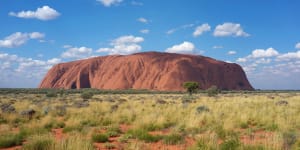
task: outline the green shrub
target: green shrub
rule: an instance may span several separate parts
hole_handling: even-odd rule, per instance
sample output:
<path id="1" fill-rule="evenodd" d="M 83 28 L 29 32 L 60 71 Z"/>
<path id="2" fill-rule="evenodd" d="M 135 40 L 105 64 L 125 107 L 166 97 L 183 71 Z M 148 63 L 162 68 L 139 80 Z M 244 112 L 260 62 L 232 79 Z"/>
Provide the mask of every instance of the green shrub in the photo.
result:
<path id="1" fill-rule="evenodd" d="M 104 118 L 103 121 L 102 119 L 100 124 L 104 126 L 108 126 L 112 124 L 113 123 L 111 119 L 107 118 Z"/>
<path id="2" fill-rule="evenodd" d="M 24 150 L 52 150 L 54 145 L 54 139 L 50 136 L 52 135 L 36 135 L 34 136 L 29 138 L 29 140 L 23 147 Z"/>
<path id="3" fill-rule="evenodd" d="M 197 113 L 199 113 L 199 114 L 203 112 L 208 112 L 211 110 L 206 106 L 203 105 L 196 108 Z"/>
<path id="4" fill-rule="evenodd" d="M 216 96 L 219 92 L 218 88 L 216 88 L 218 87 L 214 85 L 212 86 L 206 90 L 209 97 L 211 97 Z"/>
<path id="5" fill-rule="evenodd" d="M 67 107 L 63 105 L 60 105 L 55 107 L 55 111 L 53 112 L 54 114 L 54 116 L 65 116 L 67 113 Z"/>
<path id="6" fill-rule="evenodd" d="M 167 121 L 163 123 L 162 126 L 163 129 L 169 128 L 176 125 L 176 123 L 171 121 Z"/>
<path id="7" fill-rule="evenodd" d="M 46 97 L 57 97 L 57 93 L 53 91 L 50 91 L 46 93 Z"/>
<path id="8" fill-rule="evenodd" d="M 240 142 L 238 138 L 232 138 L 225 140 L 220 146 L 220 150 L 235 150 L 239 148 L 240 144 Z"/>
<path id="9" fill-rule="evenodd" d="M 283 149 L 291 149 L 291 148 L 297 141 L 297 133 L 295 132 L 289 131 L 291 132 L 287 132 L 283 133 Z"/>
<path id="10" fill-rule="evenodd" d="M 198 140 L 195 146 L 195 149 L 200 150 L 209 150 L 210 148 L 210 146 L 206 143 L 208 142 L 202 139 L 200 140 Z"/>
<path id="11" fill-rule="evenodd" d="M 93 93 L 88 91 L 83 91 L 85 92 L 81 93 L 81 98 L 86 99 L 91 99 L 93 97 Z"/>
<path id="12" fill-rule="evenodd" d="M 92 141 L 95 142 L 100 143 L 104 143 L 109 141 L 109 139 L 108 135 L 104 134 L 98 134 L 100 133 L 96 134 L 93 134 L 92 137 Z"/>
<path id="13" fill-rule="evenodd" d="M 47 123 L 44 125 L 44 129 L 45 128 L 49 130 L 53 129 L 54 128 L 64 128 L 65 127 L 65 123 L 63 122 L 58 122 L 52 121 Z"/>
<path id="14" fill-rule="evenodd" d="M 120 136 L 118 139 L 119 142 L 124 143 L 128 142 L 129 139 L 132 138 L 132 135 L 128 134 L 123 134 L 125 135 Z"/>
<path id="15" fill-rule="evenodd" d="M 168 135 L 163 138 L 163 142 L 166 144 L 171 145 L 180 144 L 184 142 L 184 137 L 182 135 L 178 134 L 170 134 L 172 135 Z"/>
<path id="16" fill-rule="evenodd" d="M 98 125 L 101 124 L 97 121 L 93 120 L 84 120 L 79 123 L 83 126 L 89 126 L 93 127 Z"/>
<path id="17" fill-rule="evenodd" d="M 95 148 L 93 146 L 92 142 L 84 137 L 81 136 L 83 135 L 77 134 L 71 134 L 69 138 L 63 139 L 61 141 L 57 141 L 55 144 L 55 148 L 52 149 L 54 150 L 95 150 Z"/>
<path id="18" fill-rule="evenodd" d="M 300 148 L 300 139 L 298 137 L 298 139 L 292 147 L 292 149 L 299 150 Z"/>
<path id="19" fill-rule="evenodd" d="M 226 130 L 222 127 L 224 126 L 217 126 L 214 131 L 215 131 L 219 138 L 224 140 L 226 137 Z"/>
<path id="20" fill-rule="evenodd" d="M 1 114 L 0 117 L 0 124 L 6 124 L 8 122 L 5 118 L 1 117 Z"/>
<path id="21" fill-rule="evenodd" d="M 107 130 L 107 135 L 110 137 L 114 137 L 118 136 L 121 132 L 121 130 L 117 127 L 111 126 L 113 127 L 109 127 Z"/>
<path id="22" fill-rule="evenodd" d="M 147 124 L 142 125 L 142 127 L 141 128 L 146 130 L 147 131 L 153 131 L 162 129 L 162 127 L 153 123 L 151 123 Z"/>
<path id="23" fill-rule="evenodd" d="M 67 126 L 63 128 L 63 133 L 66 133 L 74 131 L 80 131 L 78 132 L 82 131 L 83 127 L 80 125 L 75 125 L 73 126 Z"/>
<path id="24" fill-rule="evenodd" d="M 16 118 L 12 120 L 12 123 L 14 126 L 18 126 L 23 124 L 29 121 L 27 120 L 29 119 L 21 118 Z"/>
<path id="25" fill-rule="evenodd" d="M 266 130 L 271 131 L 276 131 L 278 129 L 278 125 L 274 123 L 267 125 L 263 128 Z"/>
<path id="26" fill-rule="evenodd" d="M 21 145 L 24 137 L 23 134 L 2 134 L 4 135 L 0 135 L 0 148 L 5 148 L 14 146 Z"/>
<path id="27" fill-rule="evenodd" d="M 64 128 L 65 127 L 65 123 L 63 122 L 57 122 L 54 127 L 55 128 Z"/>
<path id="28" fill-rule="evenodd" d="M 243 122 L 240 124 L 240 127 L 243 129 L 245 129 L 249 127 L 247 123 Z"/>
<path id="29" fill-rule="evenodd" d="M 243 145 L 241 149 L 244 150 L 265 150 L 267 149 L 263 147 L 265 146 L 259 145 Z"/>
<path id="30" fill-rule="evenodd" d="M 47 129 L 43 127 L 37 127 L 31 128 L 25 127 L 21 127 L 20 130 L 19 135 L 20 133 L 23 137 L 27 137 L 33 135 L 40 135 L 48 133 L 50 130 L 51 129 Z"/>
<path id="31" fill-rule="evenodd" d="M 156 142 L 162 139 L 162 136 L 156 135 L 150 135 L 146 130 L 140 129 L 136 129 L 138 130 L 129 130 L 126 134 L 132 138 L 135 138 L 141 140 L 145 142 Z"/>

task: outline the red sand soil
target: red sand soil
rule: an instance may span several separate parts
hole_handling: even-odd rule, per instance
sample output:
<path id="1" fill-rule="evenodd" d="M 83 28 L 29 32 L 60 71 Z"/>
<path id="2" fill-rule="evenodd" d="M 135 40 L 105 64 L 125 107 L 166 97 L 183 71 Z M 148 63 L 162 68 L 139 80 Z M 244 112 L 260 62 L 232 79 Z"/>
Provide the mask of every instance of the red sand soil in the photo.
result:
<path id="1" fill-rule="evenodd" d="M 63 139 L 67 137 L 66 136 L 63 132 L 63 128 L 59 128 L 57 129 L 52 129 L 52 133 L 55 139 L 58 140 L 58 141 Z"/>
<path id="2" fill-rule="evenodd" d="M 240 138 L 241 142 L 247 145 L 263 144 L 264 142 L 265 141 L 272 138 L 274 134 L 274 133 L 266 131 L 264 131 L 260 130 L 262 131 L 259 131 L 255 132 L 250 134 L 252 135 L 244 135 L 240 136 Z"/>
<path id="3" fill-rule="evenodd" d="M 39 87 L 42 88 L 61 88 L 70 89 L 89 88 L 118 90 L 123 89 L 144 89 L 162 91 L 180 91 L 184 90 L 182 84 L 187 81 L 193 81 L 201 83 L 201 88 L 206 89 L 214 85 L 221 89 L 234 90 L 253 90 L 242 68 L 237 64 L 229 63 L 198 55 L 190 55 L 169 53 L 151 52 L 145 52 L 129 55 L 114 55 L 97 57 L 60 64 L 56 65 L 50 69 L 42 81 Z"/>
<path id="4" fill-rule="evenodd" d="M 153 143 L 144 143 L 145 145 L 145 149 L 150 150 L 156 150 L 160 149 L 167 150 L 184 150 L 191 146 L 195 144 L 197 142 L 192 138 L 187 137 L 186 136 L 185 141 L 183 144 L 175 145 L 167 145 L 165 144 L 161 141 Z M 121 137 L 119 136 L 116 137 L 111 137 L 110 136 L 108 144 L 109 143 L 115 146 L 114 147 L 113 150 L 117 150 L 126 148 L 126 145 L 127 143 L 122 143 L 117 140 Z M 170 134 L 170 130 L 166 129 L 165 130 L 157 131 L 153 131 L 149 132 L 149 134 L 154 135 L 166 135 Z M 108 150 L 105 146 L 107 143 L 94 143 L 94 147 L 98 150 Z M 120 126 L 120 130 L 124 133 L 133 127 L 131 125 L 121 124 Z M 128 143 L 135 142 L 136 141 L 135 139 L 131 139 Z M 105 132 L 101 131 L 99 132 L 103 133 Z"/>
<path id="5" fill-rule="evenodd" d="M 21 150 L 22 148 L 22 146 L 13 146 L 15 147 L 5 148 L 0 148 L 0 150 Z"/>
<path id="6" fill-rule="evenodd" d="M 196 141 L 194 139 L 187 137 L 186 136 L 185 141 L 183 144 L 173 145 L 169 145 L 165 144 L 161 141 L 154 143 L 147 143 L 148 146 L 149 144 L 149 150 L 185 150 L 189 147 L 190 147 L 196 143 Z"/>
<path id="7" fill-rule="evenodd" d="M 121 131 L 124 133 L 128 131 L 128 130 L 132 128 L 132 126 L 130 125 L 124 124 L 120 124 L 119 126 Z"/>
<path id="8" fill-rule="evenodd" d="M 105 143 L 95 143 L 93 144 L 96 149 L 97 150 L 109 150 L 104 146 L 108 143 L 109 143 L 113 145 L 115 147 L 113 148 L 108 149 L 111 150 L 115 150 L 124 149 L 125 143 L 122 143 L 118 141 L 118 138 L 120 137 L 110 137 L 109 140 L 109 142 Z"/>

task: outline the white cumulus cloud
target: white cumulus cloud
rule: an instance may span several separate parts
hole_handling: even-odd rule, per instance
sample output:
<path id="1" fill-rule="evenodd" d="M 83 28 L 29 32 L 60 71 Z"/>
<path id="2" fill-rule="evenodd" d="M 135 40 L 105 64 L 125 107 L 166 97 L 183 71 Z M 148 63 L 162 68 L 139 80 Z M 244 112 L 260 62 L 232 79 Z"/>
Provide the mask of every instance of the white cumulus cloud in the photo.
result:
<path id="1" fill-rule="evenodd" d="M 29 34 L 29 37 L 32 39 L 40 39 L 45 37 L 46 36 L 42 33 L 37 32 L 33 32 Z"/>
<path id="2" fill-rule="evenodd" d="M 290 52 L 283 54 L 282 54 L 277 57 L 277 61 L 286 61 L 294 59 L 300 59 L 300 51 L 296 51 L 298 52 Z"/>
<path id="3" fill-rule="evenodd" d="M 216 45 L 211 48 L 216 49 L 222 49 L 223 47 L 224 46 Z"/>
<path id="4" fill-rule="evenodd" d="M 17 13 L 15 12 L 10 12 L 9 15 L 12 16 L 18 17 L 21 18 L 32 19 L 32 18 L 41 20 L 45 21 L 54 19 L 58 17 L 59 15 L 60 17 L 60 13 L 58 12 L 54 9 L 48 6 L 44 6 L 40 8 L 39 9 L 38 7 L 36 11 L 29 11 L 31 10 L 18 12 Z"/>
<path id="5" fill-rule="evenodd" d="M 300 83 L 299 79 L 300 73 L 300 50 L 293 52 L 280 53 L 272 47 L 267 49 L 257 49 L 253 50 L 250 54 L 244 57 L 236 59 L 236 62 L 240 64 L 243 68 L 247 74 L 248 78 L 254 87 L 262 89 L 299 89 L 299 85 Z"/>
<path id="6" fill-rule="evenodd" d="M 263 49 L 257 49 L 253 50 L 251 56 L 254 58 L 260 58 L 269 57 L 273 57 L 279 55 L 278 51 L 272 48 L 269 48 L 265 50 Z"/>
<path id="7" fill-rule="evenodd" d="M 63 52 L 61 55 L 62 58 L 73 58 L 77 59 L 89 57 L 92 53 L 93 49 L 92 51 L 92 48 L 82 47 L 70 47 L 72 48 L 68 48 L 67 51 Z"/>
<path id="8" fill-rule="evenodd" d="M 110 45 L 113 47 L 107 48 L 101 48 L 96 51 L 99 52 L 108 52 L 110 55 L 119 54 L 123 55 L 135 53 L 141 51 L 142 47 L 138 44 L 144 41 L 144 38 L 140 37 L 136 37 L 132 35 L 125 35 L 127 36 L 122 36 L 112 41 L 111 41 Z"/>
<path id="9" fill-rule="evenodd" d="M 300 42 L 296 44 L 295 47 L 296 49 L 300 49 Z"/>
<path id="10" fill-rule="evenodd" d="M 17 33 L 14 33 L 6 37 L 2 40 L 0 40 L 0 47 L 11 48 L 17 47 L 22 45 L 26 43 L 28 40 L 33 39 L 41 39 L 45 37 L 46 36 L 42 33 L 37 32 L 27 33 L 15 32 Z"/>
<path id="11" fill-rule="evenodd" d="M 228 51 L 228 53 L 226 54 L 230 55 L 234 55 L 238 52 L 234 51 Z"/>
<path id="12" fill-rule="evenodd" d="M 217 37 L 233 36 L 236 37 L 246 37 L 251 35 L 247 33 L 243 30 L 243 29 L 240 24 L 230 23 L 226 22 L 228 23 L 225 23 L 221 25 L 217 25 L 214 31 L 213 35 Z"/>
<path id="13" fill-rule="evenodd" d="M 145 18 L 141 17 L 136 20 L 142 23 L 148 23 L 149 21 Z"/>
<path id="14" fill-rule="evenodd" d="M 151 31 L 147 29 L 144 29 L 139 31 L 144 34 L 147 34 Z"/>
<path id="15" fill-rule="evenodd" d="M 1 53 L 0 51 L 0 73 L 1 71 L 0 78 L 0 86 L 1 88 L 6 87 L 16 88 L 21 87 L 37 87 L 39 83 L 48 70 L 54 65 L 61 62 L 61 59 L 57 58 L 53 58 L 48 60 L 41 60 L 29 58 L 21 57 L 19 56 L 6 53 Z"/>
<path id="16" fill-rule="evenodd" d="M 178 45 L 175 45 L 171 47 L 166 49 L 165 52 L 174 53 L 185 53 L 183 54 L 193 53 L 193 52 L 195 49 L 195 47 L 193 43 L 186 41 L 184 41 L 184 42 Z"/>
<path id="17" fill-rule="evenodd" d="M 236 61 L 236 62 L 243 63 L 247 62 L 247 59 L 245 58 L 238 58 Z"/>
<path id="18" fill-rule="evenodd" d="M 205 32 L 207 32 L 211 30 L 211 26 L 210 28 L 209 24 L 205 23 L 207 24 L 203 24 L 197 27 L 196 28 L 194 32 L 193 31 L 193 36 L 196 37 L 200 36 L 201 35 Z"/>
<path id="19" fill-rule="evenodd" d="M 124 0 L 95 0 L 98 2 L 102 3 L 105 7 L 109 7 L 113 5 L 117 5 L 123 1 Z"/>

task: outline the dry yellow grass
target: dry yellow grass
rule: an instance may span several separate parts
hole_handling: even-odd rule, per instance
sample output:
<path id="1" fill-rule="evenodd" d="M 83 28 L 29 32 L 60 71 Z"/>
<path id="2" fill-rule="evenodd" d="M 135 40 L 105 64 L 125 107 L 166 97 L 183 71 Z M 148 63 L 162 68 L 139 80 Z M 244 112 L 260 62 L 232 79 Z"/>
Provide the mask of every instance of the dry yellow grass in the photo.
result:
<path id="1" fill-rule="evenodd" d="M 43 95 L 32 94 L 6 95 L 0 95 L 1 104 L 10 102 L 14 100 L 13 104 L 17 112 L 31 108 L 37 111 L 34 119 L 30 120 L 22 117 L 17 113 L 13 114 L 9 114 L 1 112 L 1 117 L 7 121 L 0 124 L 0 134 L 8 133 L 13 131 L 15 127 L 30 130 L 30 129 L 44 128 L 51 123 L 64 122 L 66 128 L 71 128 L 72 132 L 88 139 L 92 132 L 106 128 L 110 126 L 118 126 L 125 123 L 133 129 L 162 130 L 167 130 L 171 133 L 180 133 L 197 141 L 205 141 L 207 147 L 214 147 L 220 150 L 220 144 L 231 138 L 238 137 L 238 138 L 245 137 L 261 138 L 259 143 L 254 140 L 247 143 L 253 146 L 257 146 L 261 145 L 264 149 L 282 149 L 286 140 L 285 133 L 293 133 L 297 137 L 290 146 L 295 146 L 297 141 L 299 141 L 300 121 L 300 93 L 254 93 L 250 94 L 236 93 L 222 94 L 215 97 L 209 97 L 204 94 L 196 94 L 184 103 L 182 99 L 186 99 L 187 95 L 173 94 L 140 94 L 96 95 L 88 102 L 83 102 L 79 94 L 66 95 L 62 97 L 48 98 Z M 143 146 L 143 142 L 135 141 L 135 142 L 126 144 L 128 149 L 137 149 Z M 66 112 L 60 116 L 56 112 L 56 106 L 61 106 L 66 107 Z M 89 103 L 89 107 L 77 108 L 73 106 L 74 102 Z M 280 100 L 288 101 L 288 105 L 275 105 Z M 197 145 L 191 145 L 191 149 L 197 147 Z M 200 110 L 200 106 L 208 110 Z M 45 114 L 46 106 L 49 112 Z M 260 137 L 254 137 L 261 132 Z M 61 146 L 67 143 L 60 143 Z M 73 142 L 71 140 L 66 142 Z M 79 141 L 78 139 L 72 139 Z"/>

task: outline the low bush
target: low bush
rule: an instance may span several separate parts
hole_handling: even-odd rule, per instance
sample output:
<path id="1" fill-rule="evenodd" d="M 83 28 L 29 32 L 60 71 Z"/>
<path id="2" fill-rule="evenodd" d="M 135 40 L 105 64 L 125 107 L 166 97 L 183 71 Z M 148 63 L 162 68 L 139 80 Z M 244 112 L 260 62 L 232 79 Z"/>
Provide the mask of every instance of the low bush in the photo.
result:
<path id="1" fill-rule="evenodd" d="M 47 123 L 44 125 L 44 129 L 45 128 L 49 130 L 50 130 L 54 128 L 54 129 L 57 128 L 64 128 L 65 127 L 65 123 L 63 122 L 58 122 L 52 121 Z"/>
<path id="2" fill-rule="evenodd" d="M 291 132 L 287 132 L 283 133 L 283 149 L 291 149 L 291 148 L 297 141 L 297 133 L 295 132 L 289 131 Z"/>
<path id="3" fill-rule="evenodd" d="M 266 150 L 266 148 L 264 146 L 260 145 L 243 145 L 241 149 L 244 150 Z"/>
<path id="4" fill-rule="evenodd" d="M 249 127 L 247 123 L 243 122 L 240 124 L 240 127 L 243 129 L 245 129 Z"/>
<path id="5" fill-rule="evenodd" d="M 274 123 L 270 123 L 272 124 L 268 124 L 263 127 L 263 129 L 267 130 L 268 131 L 276 131 L 278 129 L 278 125 Z"/>
<path id="6" fill-rule="evenodd" d="M 153 123 L 151 123 L 147 124 L 142 125 L 142 127 L 141 128 L 146 130 L 147 131 L 153 131 L 162 129 L 162 127 L 158 125 Z"/>
<path id="7" fill-rule="evenodd" d="M 93 97 L 93 93 L 88 91 L 83 91 L 85 92 L 81 93 L 81 98 L 86 99 L 84 100 L 91 99 Z"/>
<path id="8" fill-rule="evenodd" d="M 21 127 L 20 130 L 19 134 L 23 136 L 25 138 L 29 136 L 36 135 L 40 135 L 48 133 L 50 130 L 51 129 L 47 129 L 43 127 L 35 127 L 31 128 L 25 127 Z"/>
<path id="9" fill-rule="evenodd" d="M 53 91 L 50 91 L 46 93 L 46 97 L 57 97 L 57 93 Z"/>
<path id="10" fill-rule="evenodd" d="M 134 130 L 129 130 L 126 134 L 130 135 L 129 136 L 129 137 L 134 138 L 141 140 L 145 142 L 156 142 L 162 139 L 162 136 L 156 135 L 151 135 L 145 130 L 141 129 L 138 129 Z"/>
<path id="11" fill-rule="evenodd" d="M 132 138 L 132 135 L 128 134 L 123 134 L 125 135 L 120 136 L 118 139 L 119 142 L 124 143 L 128 142 L 129 139 Z"/>
<path id="12" fill-rule="evenodd" d="M 5 124 L 9 122 L 5 119 L 5 118 L 1 116 L 1 113 L 0 115 L 0 124 Z"/>
<path id="13" fill-rule="evenodd" d="M 92 142 L 84 137 L 81 136 L 83 135 L 77 134 L 71 134 L 69 138 L 63 139 L 60 141 L 56 142 L 54 150 L 93 150 L 95 149 L 92 144 Z"/>
<path id="14" fill-rule="evenodd" d="M 113 127 L 109 127 L 107 130 L 107 135 L 110 137 L 115 137 L 119 135 L 120 133 L 121 135 L 121 130 L 117 127 L 111 126 Z"/>
<path id="15" fill-rule="evenodd" d="M 0 148 L 5 148 L 14 146 L 21 145 L 23 141 L 24 137 L 23 134 L 3 134 L 1 135 L 0 136 Z"/>
<path id="16" fill-rule="evenodd" d="M 83 126 L 89 126 L 94 127 L 100 124 L 98 121 L 94 120 L 84 120 L 79 123 Z"/>
<path id="17" fill-rule="evenodd" d="M 197 150 L 195 149 L 200 150 L 209 150 L 210 148 L 210 147 L 207 142 L 207 141 L 204 140 L 202 139 L 198 141 L 197 142 L 194 149 Z"/>
<path id="18" fill-rule="evenodd" d="M 226 140 L 221 144 L 220 145 L 220 150 L 234 150 L 238 149 L 239 145 L 240 147 L 240 142 L 238 138 L 231 138 Z"/>
<path id="19" fill-rule="evenodd" d="M 24 150 L 52 150 L 55 143 L 54 144 L 54 139 L 50 136 L 52 135 L 36 135 L 31 137 L 30 137 L 28 141 L 23 147 Z"/>
<path id="20" fill-rule="evenodd" d="M 74 131 L 80 131 L 78 132 L 82 131 L 83 127 L 80 125 L 75 125 L 73 126 L 67 126 L 63 128 L 63 133 L 66 133 Z"/>
<path id="21" fill-rule="evenodd" d="M 109 138 L 107 134 L 103 134 L 97 133 L 99 134 L 93 134 L 92 137 L 92 141 L 95 142 L 100 143 L 104 143 L 109 141 Z"/>
<path id="22" fill-rule="evenodd" d="M 212 86 L 206 90 L 209 97 L 217 96 L 219 92 L 218 88 L 216 87 L 218 86 L 213 86 L 215 85 Z"/>
<path id="23" fill-rule="evenodd" d="M 197 113 L 199 113 L 199 114 L 203 112 L 208 112 L 211 110 L 206 106 L 203 105 L 196 108 Z"/>

